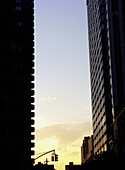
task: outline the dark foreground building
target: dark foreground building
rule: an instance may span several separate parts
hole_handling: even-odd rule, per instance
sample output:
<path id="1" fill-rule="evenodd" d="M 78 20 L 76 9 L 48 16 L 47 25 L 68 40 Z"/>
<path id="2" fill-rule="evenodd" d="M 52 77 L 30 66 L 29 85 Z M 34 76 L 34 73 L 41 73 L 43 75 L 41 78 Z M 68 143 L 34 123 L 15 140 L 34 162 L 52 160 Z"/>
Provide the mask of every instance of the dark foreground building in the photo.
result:
<path id="1" fill-rule="evenodd" d="M 30 156 L 35 153 L 30 149 L 35 146 L 31 141 L 35 137 L 30 133 L 34 131 L 34 127 L 30 126 L 34 124 L 33 116 L 34 118 L 34 114 L 32 111 L 34 108 L 34 96 L 34 83 L 31 81 L 34 81 L 34 68 L 33 70 L 34 64 L 34 30 L 34 0 L 1 0 L 0 3 L 0 154 L 2 170 L 7 170 L 11 169 L 16 170 L 26 170 L 30 169 L 30 166 L 33 161 Z"/>
<path id="2" fill-rule="evenodd" d="M 114 147 L 116 152 L 125 152 L 125 117 L 123 111 L 125 107 L 125 0 L 87 0 L 88 20 L 89 42 L 90 69 L 91 83 L 91 93 L 92 109 L 93 131 L 94 149 L 94 153 L 97 154 L 109 150 Z M 120 120 L 123 120 L 121 125 Z M 119 146 L 122 145 L 122 148 Z"/>
<path id="3" fill-rule="evenodd" d="M 40 162 L 39 161 L 37 165 L 36 163 L 35 167 L 34 165 L 31 170 L 54 170 L 54 165 L 43 164 Z"/>

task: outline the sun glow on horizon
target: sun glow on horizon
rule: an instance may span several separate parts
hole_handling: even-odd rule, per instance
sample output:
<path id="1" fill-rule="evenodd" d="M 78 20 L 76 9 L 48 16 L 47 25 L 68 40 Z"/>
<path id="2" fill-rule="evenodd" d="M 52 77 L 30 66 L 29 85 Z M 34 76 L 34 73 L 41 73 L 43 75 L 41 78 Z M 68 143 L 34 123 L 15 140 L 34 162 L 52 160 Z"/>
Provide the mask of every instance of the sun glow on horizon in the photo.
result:
<path id="1" fill-rule="evenodd" d="M 37 154 L 43 152 L 43 151 L 46 152 L 50 150 L 55 149 L 55 151 L 58 155 L 59 157 L 59 161 L 57 162 L 51 162 L 51 154 L 48 154 L 36 160 L 35 164 L 37 164 L 39 162 L 44 162 L 47 157 L 50 165 L 54 163 L 56 169 L 60 170 L 64 169 L 66 164 L 69 164 L 69 162 L 73 162 L 76 164 L 80 164 L 81 162 L 81 149 L 82 141 L 86 135 L 91 135 L 92 133 L 91 123 L 89 123 L 85 122 L 87 123 L 73 124 L 63 124 L 50 126 L 41 128 L 42 129 L 36 129 L 35 135 L 36 135 L 35 143 L 36 143 L 35 151 L 36 155 L 33 157 L 37 157 Z"/>

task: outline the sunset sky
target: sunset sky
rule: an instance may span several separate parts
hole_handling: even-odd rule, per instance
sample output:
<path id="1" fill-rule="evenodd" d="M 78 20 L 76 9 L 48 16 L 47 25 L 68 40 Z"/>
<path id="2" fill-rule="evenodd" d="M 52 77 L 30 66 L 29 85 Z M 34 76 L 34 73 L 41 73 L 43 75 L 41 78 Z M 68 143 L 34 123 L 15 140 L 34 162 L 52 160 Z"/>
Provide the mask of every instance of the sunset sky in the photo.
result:
<path id="1" fill-rule="evenodd" d="M 35 158 L 40 153 L 55 149 L 57 154 L 59 155 L 59 161 L 55 163 L 55 168 L 59 170 L 64 170 L 66 164 L 73 161 L 76 165 L 81 163 L 81 147 L 84 137 L 92 134 L 91 124 L 90 89 L 89 70 L 88 47 L 88 39 L 86 1 L 84 0 L 40 0 L 35 2 L 35 55 L 36 59 L 35 62 L 36 76 L 35 81 L 36 85 L 35 106 L 36 104 L 35 117 L 35 126 L 36 130 L 35 133 L 36 137 L 35 141 L 36 145 L 35 150 Z M 49 154 L 37 160 L 36 162 L 43 162 L 47 157 L 50 162 L 50 154 Z M 53 165 L 53 162 L 48 163 Z"/>

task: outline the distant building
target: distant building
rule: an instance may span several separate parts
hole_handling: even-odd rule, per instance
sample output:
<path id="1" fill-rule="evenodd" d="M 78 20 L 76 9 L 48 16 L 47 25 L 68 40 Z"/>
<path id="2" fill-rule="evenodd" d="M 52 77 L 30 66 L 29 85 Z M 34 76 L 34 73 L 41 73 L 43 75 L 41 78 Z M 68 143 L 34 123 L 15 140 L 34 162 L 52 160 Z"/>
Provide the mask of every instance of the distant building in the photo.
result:
<path id="1" fill-rule="evenodd" d="M 25 170 L 30 169 L 30 166 L 33 162 L 33 158 L 32 160 L 30 156 L 34 154 L 34 150 L 30 150 L 35 146 L 33 142 L 30 141 L 34 139 L 34 135 L 30 133 L 34 131 L 34 127 L 30 126 L 34 124 L 33 116 L 34 118 L 34 96 L 34 82 L 34 45 L 34 0 L 1 0 L 0 3 L 0 148 L 1 162 L 2 170 L 10 170 L 8 169 L 17 170 Z"/>
<path id="2" fill-rule="evenodd" d="M 37 162 L 39 163 L 33 167 L 32 170 L 54 170 L 54 165 L 42 164 L 41 162 Z"/>
<path id="3" fill-rule="evenodd" d="M 91 90 L 92 112 L 93 130 L 94 150 L 94 154 L 98 154 L 104 151 L 108 151 L 111 149 L 111 145 L 118 142 L 115 137 L 119 137 L 117 134 L 120 123 L 120 121 L 118 127 L 115 122 L 119 119 L 118 118 L 122 111 L 125 107 L 125 0 L 109 0 L 111 1 L 103 0 L 87 0 L 88 22 L 89 44 L 90 73 L 91 81 Z M 125 136 L 121 130 L 122 135 L 120 136 Z M 121 125 L 125 127 L 125 123 Z M 115 145 L 117 149 L 117 144 L 115 144 Z M 117 126 L 112 126 L 115 124 Z"/>
<path id="4" fill-rule="evenodd" d="M 93 135 L 90 137 L 84 137 L 83 143 L 81 147 L 81 164 L 83 164 L 93 156 L 94 149 L 93 144 Z"/>
<path id="5" fill-rule="evenodd" d="M 81 147 L 81 163 L 84 163 L 87 159 L 88 147 L 88 143 L 89 137 L 84 137 L 83 143 Z"/>
<path id="6" fill-rule="evenodd" d="M 81 170 L 82 165 L 74 165 L 73 162 L 69 162 L 69 165 L 65 165 L 65 170 Z"/>

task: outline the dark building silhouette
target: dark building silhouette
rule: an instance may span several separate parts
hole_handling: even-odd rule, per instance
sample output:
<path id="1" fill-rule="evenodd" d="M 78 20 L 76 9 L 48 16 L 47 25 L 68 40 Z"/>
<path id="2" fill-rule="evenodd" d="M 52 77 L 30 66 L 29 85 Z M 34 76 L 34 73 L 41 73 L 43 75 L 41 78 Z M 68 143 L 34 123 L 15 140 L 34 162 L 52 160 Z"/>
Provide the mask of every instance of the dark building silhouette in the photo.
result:
<path id="1" fill-rule="evenodd" d="M 93 159 L 89 160 L 84 164 L 82 166 L 82 170 L 105 170 L 109 168 L 110 169 L 122 169 L 122 168 L 124 165 L 124 160 L 120 158 L 121 157 L 115 155 L 114 152 L 110 151 L 111 152 L 106 151 L 108 152 L 103 152 L 102 154 L 94 155 Z"/>
<path id="2" fill-rule="evenodd" d="M 125 107 L 121 112 L 116 118 L 112 125 L 114 129 L 114 139 L 115 140 L 111 141 L 110 145 L 112 150 L 114 150 L 116 153 L 117 154 L 123 157 L 125 161 Z"/>
<path id="3" fill-rule="evenodd" d="M 30 126 L 34 124 L 34 119 L 33 121 L 34 114 L 33 109 L 34 111 L 34 96 L 33 98 L 34 92 L 34 82 L 33 84 L 34 78 L 34 44 L 34 0 L 1 0 L 0 3 L 0 150 L 1 164 L 5 165 L 3 166 L 2 170 L 6 170 L 10 169 L 17 170 L 25 170 L 29 169 L 31 164 L 33 161 L 30 157 L 35 153 L 30 149 L 34 147 L 34 143 L 30 141 L 34 139 L 34 135 L 31 135 L 31 132 L 34 132 L 34 127 Z"/>
<path id="4" fill-rule="evenodd" d="M 88 20 L 89 44 L 90 67 L 91 89 L 92 112 L 93 128 L 94 150 L 94 154 L 99 153 L 105 151 L 110 150 L 111 146 L 112 145 L 119 146 L 118 141 L 125 142 L 125 134 L 121 130 L 118 136 L 116 132 L 119 132 L 120 124 L 115 123 L 120 114 L 125 107 L 125 0 L 108 0 L 110 1 L 102 0 L 87 0 Z M 116 141 L 116 136 L 123 139 Z M 125 123 L 122 123 L 122 126 L 125 126 Z M 117 148 L 115 151 L 119 149 Z"/>
<path id="5" fill-rule="evenodd" d="M 42 164 L 41 162 L 37 162 L 39 163 L 37 164 L 33 167 L 32 166 L 32 170 L 54 170 L 54 165 Z"/>
<path id="6" fill-rule="evenodd" d="M 81 147 L 81 164 L 83 164 L 87 159 L 88 148 L 88 144 L 89 136 L 88 137 L 84 137 L 83 143 Z"/>
<path id="7" fill-rule="evenodd" d="M 93 153 L 94 155 L 93 151 L 94 153 L 93 142 L 93 135 L 90 136 L 92 137 L 87 136 L 89 137 L 84 137 L 83 143 L 81 147 L 81 164 L 83 164 L 89 160 L 89 159 L 93 158 Z"/>
<path id="8" fill-rule="evenodd" d="M 73 162 L 69 162 L 69 165 L 65 165 L 65 170 L 81 170 L 82 169 L 82 165 L 74 165 Z"/>

